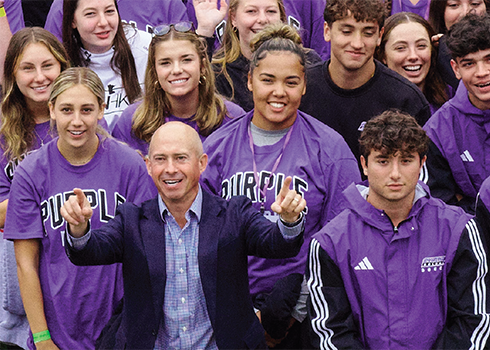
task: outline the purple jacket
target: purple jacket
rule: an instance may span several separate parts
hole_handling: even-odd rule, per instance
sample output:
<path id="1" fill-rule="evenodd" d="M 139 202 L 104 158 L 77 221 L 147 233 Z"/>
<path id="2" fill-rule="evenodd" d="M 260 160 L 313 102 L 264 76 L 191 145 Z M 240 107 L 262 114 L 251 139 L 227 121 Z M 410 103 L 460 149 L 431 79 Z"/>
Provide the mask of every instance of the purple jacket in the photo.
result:
<path id="1" fill-rule="evenodd" d="M 457 203 L 456 194 L 464 196 L 462 202 L 473 206 L 477 194 L 483 181 L 490 175 L 490 110 L 483 111 L 473 106 L 468 97 L 468 92 L 463 83 L 461 82 L 454 97 L 442 106 L 428 121 L 424 127 L 433 144 L 428 151 L 427 167 L 429 174 L 428 184 L 432 194 L 450 204 Z"/>
<path id="2" fill-rule="evenodd" d="M 351 185 L 344 192 L 348 207 L 313 237 L 311 243 L 306 277 L 311 298 L 308 311 L 310 315 L 312 332 L 312 346 L 317 348 L 426 349 L 434 348 L 457 349 L 469 348 L 480 349 L 484 347 L 490 332 L 486 307 L 486 285 L 488 266 L 480 235 L 474 220 L 459 208 L 447 205 L 429 195 L 428 190 L 422 182 L 417 185 L 414 204 L 407 218 L 394 228 L 390 219 L 382 210 L 378 210 L 365 200 L 367 182 L 360 185 Z"/>

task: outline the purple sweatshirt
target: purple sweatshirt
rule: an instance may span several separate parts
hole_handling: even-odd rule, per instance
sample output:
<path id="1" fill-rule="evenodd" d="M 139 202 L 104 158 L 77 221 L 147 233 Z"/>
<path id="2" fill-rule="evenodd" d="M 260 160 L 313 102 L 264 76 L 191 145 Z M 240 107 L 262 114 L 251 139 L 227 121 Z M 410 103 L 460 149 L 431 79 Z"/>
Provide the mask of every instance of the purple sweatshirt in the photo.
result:
<path id="1" fill-rule="evenodd" d="M 249 257 L 249 275 L 251 295 L 270 291 L 277 280 L 293 273 L 304 273 L 308 244 L 311 236 L 339 213 L 340 208 L 341 192 L 351 183 L 357 181 L 360 177 L 356 161 L 344 140 L 338 133 L 310 116 L 299 111 L 291 135 L 278 166 L 271 179 L 266 194 L 264 216 L 273 221 L 277 221 L 278 217 L 270 208 L 281 188 L 286 175 L 294 177 L 292 185 L 307 201 L 305 236 L 305 241 L 299 254 L 293 258 L 279 260 Z M 260 209 L 259 196 L 262 197 L 255 180 L 252 151 L 250 147 L 248 132 L 254 110 L 231 122 L 208 137 L 204 144 L 204 149 L 209 158 L 208 165 L 201 177 L 201 183 L 204 188 L 227 199 L 233 196 L 244 195 L 251 199 L 255 208 Z M 254 146 L 255 160 L 259 181 L 262 185 L 281 153 L 286 137 L 275 144 L 266 146 Z"/>

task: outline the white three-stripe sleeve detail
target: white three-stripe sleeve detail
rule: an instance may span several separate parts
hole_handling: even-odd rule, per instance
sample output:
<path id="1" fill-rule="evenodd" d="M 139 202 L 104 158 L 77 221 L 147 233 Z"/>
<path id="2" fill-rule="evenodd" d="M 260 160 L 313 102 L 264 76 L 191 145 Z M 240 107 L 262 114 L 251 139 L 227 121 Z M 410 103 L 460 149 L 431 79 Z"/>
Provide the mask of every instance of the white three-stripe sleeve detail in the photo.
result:
<path id="1" fill-rule="evenodd" d="M 488 272 L 488 266 L 486 253 L 481 240 L 480 234 L 474 219 L 471 219 L 466 225 L 473 252 L 477 260 L 478 264 L 477 272 L 475 280 L 472 285 L 472 289 L 474 302 L 474 311 L 475 315 L 481 315 L 482 318 L 479 324 L 475 329 L 471 337 L 471 350 L 483 349 L 490 334 L 490 316 L 487 312 L 486 307 L 486 288 L 485 279 Z"/>
<path id="2" fill-rule="evenodd" d="M 329 349 L 336 350 L 337 348 L 332 344 L 331 339 L 334 333 L 331 329 L 327 328 L 326 324 L 329 317 L 329 306 L 322 291 L 323 283 L 321 276 L 320 251 L 321 247 L 318 241 L 313 238 L 310 244 L 309 265 L 309 278 L 307 282 L 308 288 L 310 293 L 311 303 L 316 315 L 311 321 L 312 328 L 315 333 L 320 339 L 320 349 L 325 350 Z"/>

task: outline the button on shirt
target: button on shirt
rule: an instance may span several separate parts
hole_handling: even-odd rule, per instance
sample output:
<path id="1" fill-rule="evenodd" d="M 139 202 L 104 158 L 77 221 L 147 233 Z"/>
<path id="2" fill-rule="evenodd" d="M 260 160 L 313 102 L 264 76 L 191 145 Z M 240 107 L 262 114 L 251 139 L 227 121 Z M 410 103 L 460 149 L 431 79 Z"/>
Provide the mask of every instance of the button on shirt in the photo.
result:
<path id="1" fill-rule="evenodd" d="M 164 303 L 164 318 L 159 330 L 154 349 L 217 349 L 212 327 L 207 310 L 205 298 L 200 277 L 198 259 L 199 227 L 202 205 L 202 193 L 200 188 L 198 195 L 185 215 L 186 223 L 182 230 L 166 207 L 160 196 L 158 198 L 160 211 L 165 225 L 166 259 L 167 275 Z"/>

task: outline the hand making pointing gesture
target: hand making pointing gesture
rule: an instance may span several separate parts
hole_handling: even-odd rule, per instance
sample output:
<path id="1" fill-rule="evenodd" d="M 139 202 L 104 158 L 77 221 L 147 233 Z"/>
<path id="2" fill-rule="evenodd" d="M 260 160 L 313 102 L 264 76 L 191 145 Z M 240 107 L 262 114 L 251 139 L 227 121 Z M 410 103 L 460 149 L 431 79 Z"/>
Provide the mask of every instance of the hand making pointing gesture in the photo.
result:
<path id="1" fill-rule="evenodd" d="M 60 212 L 63 217 L 69 225 L 70 234 L 74 237 L 78 238 L 84 235 L 87 231 L 88 224 L 88 220 L 92 217 L 93 212 L 90 204 L 82 190 L 76 187 L 73 191 L 75 195 L 70 196 L 61 208 Z"/>
<path id="2" fill-rule="evenodd" d="M 272 210 L 281 216 L 282 220 L 289 223 L 292 223 L 298 220 L 300 214 L 306 206 L 306 200 L 299 194 L 293 189 L 288 189 L 292 181 L 292 177 L 288 176 L 285 180 L 278 196 L 277 195 L 276 200 L 271 206 L 271 210 Z"/>

